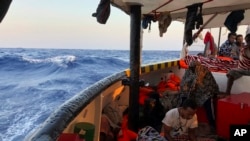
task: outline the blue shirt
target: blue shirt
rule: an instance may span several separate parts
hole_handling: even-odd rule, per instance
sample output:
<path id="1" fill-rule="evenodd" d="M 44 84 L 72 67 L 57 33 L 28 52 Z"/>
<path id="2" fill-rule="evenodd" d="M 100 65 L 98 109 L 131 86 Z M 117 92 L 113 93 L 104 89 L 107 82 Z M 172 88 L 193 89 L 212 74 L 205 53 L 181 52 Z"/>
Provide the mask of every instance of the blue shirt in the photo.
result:
<path id="1" fill-rule="evenodd" d="M 219 54 L 220 56 L 231 57 L 231 53 L 232 49 L 233 48 L 237 47 L 235 43 L 230 43 L 228 40 L 224 42 L 221 46 L 219 50 Z"/>

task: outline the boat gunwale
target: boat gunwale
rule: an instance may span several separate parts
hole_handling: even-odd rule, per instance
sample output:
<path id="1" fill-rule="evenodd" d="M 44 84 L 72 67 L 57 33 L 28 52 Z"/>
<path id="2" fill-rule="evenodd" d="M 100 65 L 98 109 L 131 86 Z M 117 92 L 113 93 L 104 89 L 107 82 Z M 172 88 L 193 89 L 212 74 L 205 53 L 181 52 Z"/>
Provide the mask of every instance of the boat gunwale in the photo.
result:
<path id="1" fill-rule="evenodd" d="M 30 132 L 30 134 L 26 136 L 25 140 L 30 141 L 38 141 L 43 140 L 52 141 L 56 140 L 63 131 L 72 120 L 94 99 L 101 94 L 101 92 L 108 88 L 108 87 L 124 78 L 129 77 L 130 71 L 129 69 L 125 69 L 124 71 L 118 72 L 111 75 L 102 79 L 86 88 L 65 102 L 52 113 L 51 114 L 34 132 Z M 162 69 L 167 69 L 165 68 L 173 67 L 179 65 L 179 59 L 174 59 L 170 60 L 159 62 L 148 64 L 141 66 L 141 73 L 144 74 L 148 73 Z"/>
<path id="2" fill-rule="evenodd" d="M 65 102 L 58 108 L 33 132 L 26 136 L 25 140 L 30 141 L 44 141 L 44 140 L 48 141 L 52 141 L 56 140 L 63 131 L 78 114 L 94 99 L 101 94 L 102 90 L 103 91 L 113 84 L 119 81 L 123 78 L 127 76 L 126 75 L 124 71 L 116 73 L 104 78 L 83 90 Z"/>

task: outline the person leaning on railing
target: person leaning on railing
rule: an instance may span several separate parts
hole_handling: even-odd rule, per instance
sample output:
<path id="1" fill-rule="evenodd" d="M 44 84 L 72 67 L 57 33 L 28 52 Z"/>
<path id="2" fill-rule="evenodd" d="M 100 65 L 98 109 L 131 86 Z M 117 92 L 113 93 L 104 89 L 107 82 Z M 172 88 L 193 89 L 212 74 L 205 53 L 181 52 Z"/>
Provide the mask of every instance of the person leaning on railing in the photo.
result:
<path id="1" fill-rule="evenodd" d="M 247 34 L 245 37 L 246 44 L 240 51 L 238 67 L 234 69 L 229 70 L 227 74 L 228 80 L 227 85 L 226 94 L 231 94 L 231 89 L 234 82 L 234 80 L 235 80 L 243 76 L 243 75 L 247 75 L 250 76 L 250 34 Z"/>

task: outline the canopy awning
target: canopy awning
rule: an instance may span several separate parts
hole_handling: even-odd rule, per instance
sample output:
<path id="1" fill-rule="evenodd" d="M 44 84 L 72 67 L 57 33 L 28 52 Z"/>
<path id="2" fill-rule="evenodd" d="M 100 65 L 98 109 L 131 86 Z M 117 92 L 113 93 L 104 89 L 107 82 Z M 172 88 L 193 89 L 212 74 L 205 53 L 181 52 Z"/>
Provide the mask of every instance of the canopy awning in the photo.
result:
<path id="1" fill-rule="evenodd" d="M 229 15 L 231 11 L 240 10 L 246 10 L 244 15 L 244 20 L 239 24 L 243 25 L 247 25 L 250 24 L 250 10 L 246 9 L 250 9 L 250 1 L 248 0 L 111 0 L 111 3 L 126 13 L 129 14 L 129 5 L 134 4 L 141 4 L 142 6 L 142 14 L 156 14 L 162 12 L 170 12 L 173 21 L 180 21 L 185 22 L 186 17 L 187 9 L 186 7 L 196 3 L 203 3 L 202 9 L 203 17 L 204 22 L 208 20 L 212 15 L 217 14 L 217 16 L 208 24 L 203 28 L 221 27 L 224 26 L 225 18 Z"/>
<path id="2" fill-rule="evenodd" d="M 243 25 L 249 25 L 250 23 L 250 1 L 248 0 L 110 0 L 111 4 L 116 7 L 117 7 L 126 13 L 129 14 L 130 9 L 130 5 L 137 4 L 143 5 L 142 6 L 141 12 L 144 16 L 144 14 L 156 14 L 162 12 L 170 12 L 173 21 L 178 21 L 185 22 L 186 17 L 187 9 L 186 7 L 196 3 L 203 3 L 202 9 L 203 17 L 204 21 L 207 21 L 213 14 L 217 14 L 217 16 L 208 24 L 203 28 L 223 27 L 224 26 L 224 22 L 226 18 L 230 13 L 231 11 L 240 10 L 245 10 L 244 19 L 245 20 L 242 20 L 240 24 Z M 12 0 L 0 0 L 0 23 L 8 10 L 9 7 Z"/>

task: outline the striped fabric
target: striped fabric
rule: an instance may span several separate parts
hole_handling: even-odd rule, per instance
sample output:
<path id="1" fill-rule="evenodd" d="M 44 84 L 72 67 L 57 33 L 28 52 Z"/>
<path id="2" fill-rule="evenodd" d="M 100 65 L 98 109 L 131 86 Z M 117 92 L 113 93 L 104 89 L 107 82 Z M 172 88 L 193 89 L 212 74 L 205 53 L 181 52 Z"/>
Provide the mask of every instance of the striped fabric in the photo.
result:
<path id="1" fill-rule="evenodd" d="M 186 55 L 185 61 L 188 66 L 191 63 L 189 62 L 196 61 L 200 62 L 203 65 L 207 67 L 210 71 L 215 72 L 220 72 L 227 73 L 230 69 L 235 68 L 237 68 L 238 64 L 238 60 L 232 60 L 232 58 L 224 57 L 210 58 L 201 56 L 193 55 L 188 55 L 187 57 Z"/>
<path id="2" fill-rule="evenodd" d="M 239 66 L 238 67 L 245 70 L 250 70 L 250 58 L 246 55 L 249 54 L 250 54 L 250 49 L 248 48 L 244 48 L 241 50 L 241 54 L 239 60 Z"/>

